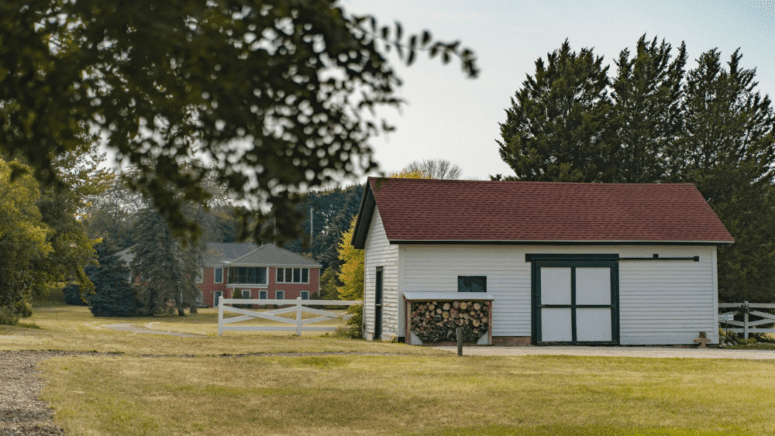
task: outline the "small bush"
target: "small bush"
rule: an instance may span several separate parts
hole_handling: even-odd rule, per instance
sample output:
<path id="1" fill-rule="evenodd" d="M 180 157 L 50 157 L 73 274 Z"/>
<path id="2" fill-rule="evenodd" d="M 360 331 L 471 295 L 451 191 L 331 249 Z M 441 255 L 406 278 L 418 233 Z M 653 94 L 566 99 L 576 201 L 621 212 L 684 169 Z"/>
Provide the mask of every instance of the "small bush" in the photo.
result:
<path id="1" fill-rule="evenodd" d="M 363 338 L 362 320 L 363 322 L 363 305 L 354 305 L 347 308 L 347 313 L 352 315 L 346 322 L 347 327 L 349 331 L 349 337 L 356 339 Z"/>
<path id="2" fill-rule="evenodd" d="M 16 325 L 18 322 L 20 317 L 15 308 L 7 306 L 0 306 L 0 325 Z"/>

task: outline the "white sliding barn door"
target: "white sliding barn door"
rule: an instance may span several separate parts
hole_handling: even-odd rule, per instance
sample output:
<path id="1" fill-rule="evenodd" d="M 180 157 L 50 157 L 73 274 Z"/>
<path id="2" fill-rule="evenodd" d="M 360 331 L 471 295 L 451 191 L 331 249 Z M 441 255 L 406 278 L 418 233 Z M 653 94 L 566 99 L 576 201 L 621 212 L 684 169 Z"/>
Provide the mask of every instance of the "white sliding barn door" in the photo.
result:
<path id="1" fill-rule="evenodd" d="M 614 267 L 593 262 L 562 262 L 542 262 L 536 269 L 538 307 L 533 314 L 540 319 L 535 325 L 539 330 L 536 336 L 537 343 L 616 343 L 619 335 L 614 332 L 618 326 L 616 296 L 618 275 L 613 272 Z"/>

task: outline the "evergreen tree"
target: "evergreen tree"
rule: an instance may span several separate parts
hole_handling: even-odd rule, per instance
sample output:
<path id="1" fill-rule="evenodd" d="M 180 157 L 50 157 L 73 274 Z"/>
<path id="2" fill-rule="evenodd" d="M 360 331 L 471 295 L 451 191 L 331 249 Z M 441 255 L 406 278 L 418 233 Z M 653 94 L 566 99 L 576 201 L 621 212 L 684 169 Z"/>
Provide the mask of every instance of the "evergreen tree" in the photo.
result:
<path id="1" fill-rule="evenodd" d="M 741 68 L 740 61 L 742 56 L 737 49 L 724 68 L 718 50 L 711 50 L 700 55 L 697 67 L 689 72 L 686 79 L 684 113 L 686 128 L 675 146 L 681 151 L 680 172 L 682 180 L 694 183 L 734 237 L 736 243 L 719 249 L 719 291 L 721 300 L 775 302 L 775 291 L 771 288 L 775 278 L 775 222 L 772 218 L 775 207 L 773 180 L 775 173 L 775 120 L 770 99 L 756 91 L 755 70 Z"/>
<path id="2" fill-rule="evenodd" d="M 607 89 L 609 83 L 607 75 L 608 67 L 602 65 L 603 58 L 595 56 L 592 49 L 583 48 L 579 53 L 573 52 L 567 39 L 560 49 L 548 54 L 546 62 L 540 58 L 535 62 L 536 72 L 525 80 L 522 87 L 511 101 L 511 107 L 506 110 L 507 118 L 505 123 L 500 124 L 502 141 L 498 141 L 501 158 L 514 170 L 518 179 L 534 181 L 611 182 L 615 177 L 615 166 L 612 160 L 615 151 L 609 140 L 611 130 L 609 126 L 612 106 Z"/>
<path id="3" fill-rule="evenodd" d="M 195 283 L 202 261 L 202 251 L 200 246 L 189 245 L 185 248 L 178 239 L 174 238 L 162 216 L 150 207 L 139 212 L 138 219 L 138 237 L 132 251 L 134 256 L 131 265 L 131 270 L 134 277 L 139 277 L 139 291 L 140 313 L 146 315 L 172 312 L 167 306 L 167 301 L 174 301 L 179 315 L 183 316 L 186 306 L 195 313 L 199 290 Z"/>
<path id="4" fill-rule="evenodd" d="M 518 180 L 648 183 L 687 182 L 694 183 L 735 239 L 734 245 L 720 248 L 718 266 L 719 296 L 722 301 L 775 301 L 771 285 L 775 280 L 775 184 L 775 117 L 769 97 L 756 91 L 755 70 L 741 68 L 739 50 L 734 52 L 725 67 L 717 50 L 711 50 L 698 57 L 696 68 L 686 71 L 686 47 L 682 44 L 673 60 L 669 43 L 646 42 L 645 35 L 639 39 L 634 57 L 624 49 L 616 62 L 618 71 L 610 86 L 611 100 L 607 103 L 607 88 L 588 69 L 551 67 L 555 65 L 577 65 L 579 58 L 596 59 L 590 50 L 582 56 L 570 55 L 567 40 L 560 50 L 550 54 L 547 69 L 540 58 L 537 62 L 535 78 L 529 76 L 507 113 L 507 122 L 501 125 L 500 155 L 513 169 Z M 598 126 L 600 112 L 579 109 L 581 122 L 555 110 L 566 106 L 570 96 L 586 96 L 586 88 L 592 93 L 584 99 L 608 104 L 606 128 L 579 129 L 580 125 Z M 570 87 L 577 92 L 560 92 L 571 84 L 584 82 L 585 86 Z M 581 144 L 576 157 L 570 152 L 572 143 Z M 595 107 L 575 104 L 569 107 L 584 108 Z M 605 71 L 598 64 L 592 71 Z"/>
<path id="5" fill-rule="evenodd" d="M 610 139 L 612 147 L 615 151 L 615 177 L 610 181 L 625 183 L 646 183 L 666 180 L 674 175 L 677 156 L 672 145 L 681 134 L 683 114 L 682 105 L 684 69 L 687 57 L 685 45 L 681 44 L 675 59 L 671 62 L 671 45 L 664 42 L 657 44 L 656 37 L 649 43 L 643 35 L 637 42 L 634 56 L 630 57 L 629 49 L 624 49 L 616 61 L 617 73 L 611 86 L 613 107 L 611 121 L 613 133 Z"/>
<path id="6" fill-rule="evenodd" d="M 130 283 L 130 269 L 115 253 L 109 243 L 104 242 L 96 246 L 99 265 L 87 268 L 87 273 L 95 287 L 95 294 L 89 297 L 90 309 L 94 316 L 136 316 L 138 308 L 138 304 L 135 286 Z"/>

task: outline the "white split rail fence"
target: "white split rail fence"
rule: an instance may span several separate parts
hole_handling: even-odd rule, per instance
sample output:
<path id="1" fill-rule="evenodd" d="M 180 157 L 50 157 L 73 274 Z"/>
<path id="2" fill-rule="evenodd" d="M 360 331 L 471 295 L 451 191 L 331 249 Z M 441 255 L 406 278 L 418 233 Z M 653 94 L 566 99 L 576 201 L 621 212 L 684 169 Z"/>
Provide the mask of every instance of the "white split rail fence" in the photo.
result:
<path id="1" fill-rule="evenodd" d="M 224 331 L 295 331 L 298 337 L 304 331 L 335 331 L 337 327 L 308 326 L 306 325 L 338 318 L 340 314 L 324 310 L 311 308 L 305 306 L 349 306 L 363 303 L 363 301 L 325 300 L 304 300 L 299 297 L 295 300 L 238 299 L 233 299 L 220 298 L 218 308 L 218 335 L 222 336 Z M 257 318 L 289 324 L 294 326 L 260 326 L 228 325 L 235 323 L 257 319 Z M 261 312 L 229 306 L 226 304 L 255 305 L 263 306 L 272 305 L 290 305 L 290 307 Z M 314 318 L 303 319 L 303 312 L 320 315 Z M 225 311 L 242 315 L 230 318 L 224 318 Z M 282 314 L 295 312 L 295 319 L 278 316 Z"/>
<path id="2" fill-rule="evenodd" d="M 744 339 L 748 339 L 749 333 L 775 333 L 775 328 L 758 328 L 762 325 L 775 324 L 775 314 L 768 313 L 751 309 L 775 309 L 775 304 L 755 303 L 749 303 L 746 301 L 742 303 L 718 303 L 719 309 L 737 309 L 732 311 L 719 314 L 719 324 L 727 324 L 727 326 L 720 326 L 735 333 L 743 333 Z M 734 320 L 734 315 L 742 313 L 742 321 L 738 321 Z M 749 319 L 750 314 L 762 319 L 753 320 Z M 735 326 L 729 329 L 728 326 Z"/>

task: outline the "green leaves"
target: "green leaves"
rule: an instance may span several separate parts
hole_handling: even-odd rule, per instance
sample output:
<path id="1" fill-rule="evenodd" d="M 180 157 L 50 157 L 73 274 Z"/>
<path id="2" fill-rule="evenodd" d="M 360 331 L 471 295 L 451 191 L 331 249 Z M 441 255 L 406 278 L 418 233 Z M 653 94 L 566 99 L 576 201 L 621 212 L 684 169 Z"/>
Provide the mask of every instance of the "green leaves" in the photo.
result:
<path id="1" fill-rule="evenodd" d="M 385 56 L 389 49 L 396 48 L 401 59 L 412 65 L 416 51 L 432 46 L 445 58 L 458 57 L 467 76 L 476 77 L 475 55 L 454 43 L 434 42 L 428 32 L 407 38 L 400 25 L 380 27 L 373 17 L 350 16 L 328 0 L 254 2 L 171 0 L 163 3 L 147 0 L 130 2 L 34 0 L 23 4 L 5 3 L 0 6 L 0 120 L 0 152 L 23 155 L 39 179 L 54 183 L 58 178 L 50 163 L 53 158 L 77 149 L 87 128 L 100 127 L 118 158 L 138 168 L 132 189 L 148 196 L 177 235 L 186 234 L 196 240 L 200 229 L 181 212 L 185 202 L 204 202 L 210 197 L 200 180 L 212 178 L 255 210 L 272 208 L 280 215 L 276 226 L 278 242 L 296 237 L 299 229 L 290 194 L 317 187 L 376 167 L 367 139 L 392 128 L 371 114 L 376 106 L 400 106 L 395 90 L 400 83 Z M 256 240 L 275 234 L 274 225 L 261 225 Z"/>

